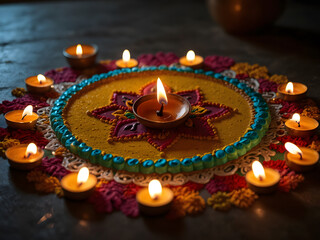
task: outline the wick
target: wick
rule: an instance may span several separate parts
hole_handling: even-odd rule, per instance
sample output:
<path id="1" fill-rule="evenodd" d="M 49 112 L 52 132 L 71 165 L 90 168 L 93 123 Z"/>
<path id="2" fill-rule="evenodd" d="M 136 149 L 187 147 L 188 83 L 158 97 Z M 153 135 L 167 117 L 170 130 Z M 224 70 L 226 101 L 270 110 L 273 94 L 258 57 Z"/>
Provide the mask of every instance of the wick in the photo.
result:
<path id="1" fill-rule="evenodd" d="M 23 114 L 22 120 L 24 120 L 24 118 L 29 114 L 25 114 L 24 116 Z"/>
<path id="2" fill-rule="evenodd" d="M 42 81 L 40 79 L 39 83 L 42 84 Z"/>
<path id="3" fill-rule="evenodd" d="M 298 125 L 299 128 L 300 126 L 300 121 L 296 121 Z"/>
<path id="4" fill-rule="evenodd" d="M 291 93 L 291 90 L 288 90 L 287 93 Z"/>
<path id="5" fill-rule="evenodd" d="M 259 175 L 259 180 L 262 181 L 263 181 L 263 179 L 261 175 Z"/>
<path id="6" fill-rule="evenodd" d="M 299 156 L 300 156 L 300 160 L 302 160 L 302 153 L 298 152 Z"/>
<path id="7" fill-rule="evenodd" d="M 78 187 L 80 187 L 83 183 L 84 182 L 80 182 L 79 184 L 78 182 Z"/>
<path id="8" fill-rule="evenodd" d="M 163 116 L 163 111 L 164 105 L 165 104 L 161 103 L 161 107 L 160 110 L 156 111 L 157 116 Z"/>
<path id="9" fill-rule="evenodd" d="M 23 157 L 28 158 L 31 156 L 31 153 L 29 153 Z"/>
<path id="10" fill-rule="evenodd" d="M 153 199 L 154 201 L 155 199 L 155 201 L 159 199 L 159 195 L 156 195 Z"/>

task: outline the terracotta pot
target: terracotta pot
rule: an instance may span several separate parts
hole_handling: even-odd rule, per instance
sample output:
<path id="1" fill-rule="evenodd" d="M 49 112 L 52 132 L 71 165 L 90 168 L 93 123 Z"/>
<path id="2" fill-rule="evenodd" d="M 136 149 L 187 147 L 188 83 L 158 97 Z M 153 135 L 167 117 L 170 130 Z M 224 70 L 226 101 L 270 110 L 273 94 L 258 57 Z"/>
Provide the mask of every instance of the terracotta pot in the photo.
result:
<path id="1" fill-rule="evenodd" d="M 225 31 L 232 33 L 245 33 L 254 31 L 271 24 L 281 15 L 285 7 L 286 0 L 207 0 L 208 7 L 211 14 L 215 21 L 223 27 Z"/>

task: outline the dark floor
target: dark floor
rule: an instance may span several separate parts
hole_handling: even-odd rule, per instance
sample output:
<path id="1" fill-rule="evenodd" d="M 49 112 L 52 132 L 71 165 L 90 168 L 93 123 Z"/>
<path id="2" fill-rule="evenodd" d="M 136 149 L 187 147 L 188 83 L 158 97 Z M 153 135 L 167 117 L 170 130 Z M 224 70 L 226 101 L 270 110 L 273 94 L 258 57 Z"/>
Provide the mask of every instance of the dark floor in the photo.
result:
<path id="1" fill-rule="evenodd" d="M 213 54 L 230 56 L 239 62 L 257 63 L 268 66 L 271 73 L 286 74 L 290 80 L 306 83 L 309 87 L 309 95 L 319 102 L 320 80 L 319 76 L 320 62 L 320 37 L 320 5 L 311 1 L 290 1 L 284 14 L 274 27 L 256 35 L 242 36 L 232 36 L 227 34 L 212 21 L 206 8 L 205 1 L 197 0 L 171 1 L 116 0 L 114 1 L 48 2 L 9 4 L 0 5 L 0 101 L 12 98 L 10 92 L 14 87 L 24 87 L 23 78 L 66 64 L 61 50 L 68 45 L 80 42 L 96 43 L 100 48 L 99 58 L 118 58 L 127 47 L 135 57 L 143 53 L 155 53 L 159 51 L 172 51 L 182 56 L 189 48 L 204 56 Z M 272 239 L 318 239 L 320 232 L 319 228 L 320 210 L 320 169 L 305 175 L 306 181 L 295 191 L 288 194 L 283 193 L 262 197 L 248 210 L 234 209 L 227 214 L 207 209 L 203 215 L 185 218 L 178 221 L 170 221 L 160 218 L 146 218 L 130 219 L 119 213 L 108 215 L 96 214 L 89 204 L 71 202 L 58 198 L 54 195 L 38 195 L 31 185 L 25 183 L 25 174 L 9 169 L 7 161 L 3 160 L 0 163 L 0 239 L 106 239 L 110 238 L 129 239 L 159 239 L 163 238 L 188 239 Z M 2 116 L 0 126 L 5 126 Z"/>

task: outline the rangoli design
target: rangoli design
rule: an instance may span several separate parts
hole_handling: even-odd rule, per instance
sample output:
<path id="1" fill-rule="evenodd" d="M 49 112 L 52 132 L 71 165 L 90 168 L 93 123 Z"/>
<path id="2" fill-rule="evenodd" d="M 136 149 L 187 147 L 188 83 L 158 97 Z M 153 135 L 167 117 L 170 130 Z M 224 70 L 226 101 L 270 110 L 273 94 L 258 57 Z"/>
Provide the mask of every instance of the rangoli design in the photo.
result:
<path id="1" fill-rule="evenodd" d="M 113 92 L 110 104 L 106 106 L 92 110 L 88 114 L 105 122 L 113 125 L 109 134 L 108 142 L 119 141 L 146 140 L 152 145 L 160 151 L 162 151 L 171 146 L 181 137 L 188 138 L 208 140 L 218 140 L 218 135 L 214 126 L 213 121 L 231 114 L 234 110 L 231 108 L 222 104 L 204 101 L 204 97 L 200 89 L 196 89 L 183 91 L 174 92 L 176 94 L 185 97 L 190 103 L 192 107 L 189 119 L 183 124 L 177 128 L 171 129 L 154 129 L 148 128 L 139 123 L 132 112 L 132 105 L 140 96 L 157 92 L 156 91 L 156 81 L 149 83 L 141 88 L 139 93 L 117 91 Z M 171 92 L 173 90 L 166 86 L 166 92 Z"/>

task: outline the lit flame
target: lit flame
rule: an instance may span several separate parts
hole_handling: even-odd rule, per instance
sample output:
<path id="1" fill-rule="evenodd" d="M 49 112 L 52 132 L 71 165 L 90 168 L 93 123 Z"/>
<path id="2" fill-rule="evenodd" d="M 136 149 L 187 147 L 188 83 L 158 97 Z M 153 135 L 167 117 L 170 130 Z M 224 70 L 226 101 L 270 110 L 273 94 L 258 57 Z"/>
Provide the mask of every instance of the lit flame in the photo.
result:
<path id="1" fill-rule="evenodd" d="M 130 54 L 129 50 L 125 49 L 127 50 L 124 50 L 122 56 L 122 60 L 127 63 L 128 62 L 130 61 Z"/>
<path id="2" fill-rule="evenodd" d="M 37 77 L 38 82 L 41 84 L 43 84 L 41 83 L 46 81 L 46 77 L 44 75 L 40 74 L 38 74 Z"/>
<path id="3" fill-rule="evenodd" d="M 294 122 L 298 123 L 299 128 L 300 126 L 300 115 L 297 113 L 293 114 L 293 115 L 291 120 L 296 121 Z"/>
<path id="4" fill-rule="evenodd" d="M 78 44 L 76 48 L 76 53 L 78 56 L 82 56 L 83 52 L 81 44 Z"/>
<path id="5" fill-rule="evenodd" d="M 190 50 L 188 51 L 186 56 L 187 60 L 191 62 L 195 60 L 195 52 L 192 50 Z"/>
<path id="6" fill-rule="evenodd" d="M 37 152 L 37 148 L 36 144 L 32 143 L 30 143 L 27 147 L 25 154 L 26 159 L 27 158 L 30 157 L 31 154 L 36 154 Z"/>
<path id="7" fill-rule="evenodd" d="M 294 89 L 293 88 L 293 83 L 292 82 L 288 82 L 286 86 L 285 92 L 286 91 L 288 93 L 293 93 Z"/>
<path id="8" fill-rule="evenodd" d="M 89 174 L 89 169 L 86 167 L 82 167 L 78 173 L 77 178 L 77 184 L 80 185 L 84 183 L 88 180 Z"/>
<path id="9" fill-rule="evenodd" d="M 157 80 L 157 101 L 161 104 L 167 104 L 168 102 L 168 101 L 164 87 L 159 77 Z"/>
<path id="10" fill-rule="evenodd" d="M 254 161 L 252 164 L 252 168 L 254 176 L 261 181 L 265 179 L 265 171 L 262 165 L 259 161 Z"/>
<path id="11" fill-rule="evenodd" d="M 148 186 L 148 189 L 150 197 L 155 200 L 156 199 L 160 197 L 158 196 L 160 196 L 162 192 L 162 188 L 161 183 L 157 180 L 155 179 L 151 181 L 150 182 Z"/>
<path id="12" fill-rule="evenodd" d="M 299 157 L 302 158 L 302 153 L 301 149 L 294 144 L 290 142 L 286 142 L 284 146 L 285 146 L 286 150 L 292 154 L 297 155 L 297 154 L 301 156 Z"/>
<path id="13" fill-rule="evenodd" d="M 24 118 L 25 117 L 29 115 L 32 115 L 33 111 L 33 106 L 32 105 L 28 105 L 24 110 L 22 114 L 22 121 Z"/>

